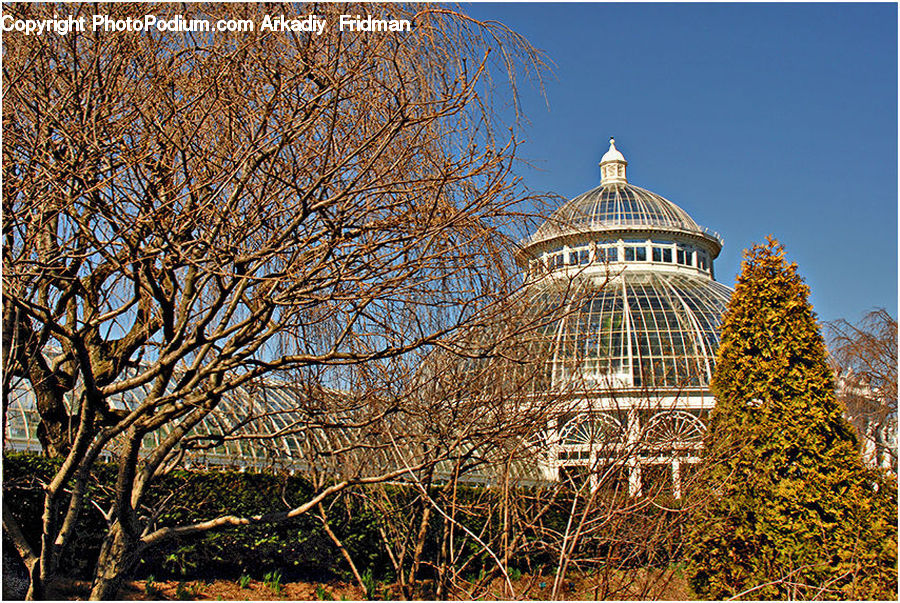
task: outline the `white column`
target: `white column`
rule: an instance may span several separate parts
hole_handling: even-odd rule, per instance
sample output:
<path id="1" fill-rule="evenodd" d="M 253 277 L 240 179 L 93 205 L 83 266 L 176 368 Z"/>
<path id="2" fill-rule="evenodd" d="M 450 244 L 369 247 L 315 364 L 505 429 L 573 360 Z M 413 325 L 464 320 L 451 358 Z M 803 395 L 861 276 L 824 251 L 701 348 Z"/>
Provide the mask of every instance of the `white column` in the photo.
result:
<path id="1" fill-rule="evenodd" d="M 637 496 L 641 494 L 641 469 L 639 461 L 637 457 L 637 447 L 641 429 L 640 422 L 637 410 L 633 408 L 628 411 L 628 423 L 626 443 L 626 451 L 628 455 L 627 461 L 629 485 L 629 495 L 633 496 Z"/>
<path id="2" fill-rule="evenodd" d="M 680 471 L 681 463 L 677 458 L 672 461 L 672 474 L 673 492 L 675 499 L 681 499 L 681 478 Z"/>

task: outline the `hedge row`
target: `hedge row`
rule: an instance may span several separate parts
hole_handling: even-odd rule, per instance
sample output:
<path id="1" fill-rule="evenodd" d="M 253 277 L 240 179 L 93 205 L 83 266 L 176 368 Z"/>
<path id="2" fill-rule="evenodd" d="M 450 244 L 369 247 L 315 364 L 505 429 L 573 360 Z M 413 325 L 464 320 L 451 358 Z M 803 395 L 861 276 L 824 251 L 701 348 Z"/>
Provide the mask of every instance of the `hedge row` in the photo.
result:
<path id="1" fill-rule="evenodd" d="M 162 544 L 148 552 L 134 572 L 136 578 L 236 578 L 245 574 L 260 580 L 265 573 L 278 569 L 286 579 L 352 579 L 347 563 L 325 531 L 318 516 L 310 513 L 283 523 L 226 529 Z M 176 525 L 226 514 L 252 515 L 283 510 L 306 501 L 314 489 L 305 477 L 230 471 L 177 471 L 160 478 L 149 493 L 149 507 L 162 508 L 155 525 Z M 421 508 L 417 490 L 407 487 L 381 485 L 393 514 L 387 518 L 363 503 L 361 494 L 373 494 L 373 490 L 357 490 L 328 503 L 329 526 L 342 542 L 362 574 L 369 570 L 374 580 L 396 580 L 380 531 L 390 534 L 389 523 L 404 537 L 412 538 L 418 532 Z M 664 517 L 667 512 L 650 506 L 641 512 L 631 509 L 628 521 L 619 522 L 619 527 L 592 537 L 585 536 L 576 555 L 584 559 L 614 559 L 632 566 L 671 562 L 680 550 L 681 526 L 678 517 Z M 525 537 L 510 561 L 510 567 L 532 573 L 555 569 L 557 551 L 547 535 L 564 534 L 572 508 L 571 494 L 564 491 L 552 495 L 536 490 L 523 491 L 510 520 L 533 515 L 535 509 L 549 507 L 540 518 L 540 530 L 531 525 L 511 526 Z M 46 483 L 59 466 L 59 461 L 31 454 L 4 454 L 4 501 L 23 525 L 26 533 L 36 544 L 39 540 L 42 503 L 41 482 Z M 499 493 L 486 488 L 458 487 L 454 494 L 459 513 L 457 519 L 486 541 L 500 542 L 504 522 L 495 505 Z M 88 506 L 61 570 L 70 576 L 90 580 L 107 523 L 96 507 Z M 473 577 L 495 566 L 486 552 L 458 529 L 453 550 L 463 552 L 462 564 Z M 439 564 L 443 550 L 444 518 L 432 512 L 422 556 L 424 575 Z M 97 466 L 89 494 L 103 508 L 109 509 L 116 470 L 114 465 Z M 666 527 L 666 535 L 647 543 L 646 526 Z M 576 518 L 582 510 L 576 505 Z"/>
<path id="2" fill-rule="evenodd" d="M 307 515 L 277 524 L 226 529 L 163 544 L 149 551 L 135 571 L 137 578 L 152 575 L 158 578 L 194 576 L 233 578 L 245 574 L 260 579 L 267 571 L 278 570 L 287 578 L 347 578 L 348 567 L 315 516 Z M 312 489 L 308 481 L 298 476 L 222 471 L 208 472 L 176 471 L 159 479 L 150 492 L 150 507 L 165 501 L 157 525 L 175 525 L 227 513 L 255 514 L 285 510 L 288 503 L 306 500 Z M 59 466 L 59 461 L 30 454 L 4 454 L 4 502 L 22 524 L 26 534 L 36 545 L 39 541 L 41 508 L 43 504 L 41 482 L 46 483 Z M 363 510 L 345 505 L 340 509 L 331 509 L 330 526 L 343 542 L 360 568 L 389 568 L 384 547 L 378 544 L 377 521 Z M 62 567 L 63 572 L 77 578 L 90 579 L 107 525 L 100 511 L 92 505 L 87 507 Z M 116 467 L 102 464 L 95 473 L 89 495 L 104 508 L 109 508 Z"/>

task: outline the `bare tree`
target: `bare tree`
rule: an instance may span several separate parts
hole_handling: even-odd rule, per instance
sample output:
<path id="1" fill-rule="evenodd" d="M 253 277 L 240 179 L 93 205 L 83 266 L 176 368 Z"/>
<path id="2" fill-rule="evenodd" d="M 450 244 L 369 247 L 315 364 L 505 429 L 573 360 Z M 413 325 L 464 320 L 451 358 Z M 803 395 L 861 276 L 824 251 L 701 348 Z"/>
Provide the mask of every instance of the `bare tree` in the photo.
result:
<path id="1" fill-rule="evenodd" d="M 528 304 L 547 328 L 532 330 L 518 347 L 505 337 L 504 353 L 483 361 L 465 361 L 444 355 L 435 359 L 440 372 L 425 364 L 425 374 L 440 376 L 427 382 L 441 393 L 430 399 L 456 399 L 457 418 L 445 413 L 432 419 L 432 426 L 461 449 L 436 479 L 435 472 L 419 473 L 409 486 L 409 496 L 391 496 L 376 487 L 359 494 L 384 518 L 380 533 L 405 597 L 476 599 L 483 596 L 515 599 L 526 595 L 552 599 L 571 597 L 573 580 L 599 598 L 660 598 L 675 580 L 682 535 L 693 512 L 705 502 L 692 494 L 703 433 L 698 418 L 676 409 L 683 404 L 678 388 L 663 391 L 649 387 L 623 396 L 575 374 L 566 384 L 574 387 L 554 388 L 549 374 L 563 362 L 576 367 L 585 359 L 576 351 L 571 358 L 561 358 L 557 343 L 559 319 L 585 302 L 581 295 L 594 293 L 593 285 L 583 288 L 577 280 L 542 282 Z M 458 439 L 450 437 L 492 424 L 485 413 L 518 416 L 497 421 L 489 436 Z M 549 298 L 562 300 L 560 312 L 546 314 L 535 310 Z M 522 568 L 532 573 L 528 580 L 515 581 L 511 578 Z M 643 473 L 639 488 L 634 479 L 636 470 Z"/>
<path id="2" fill-rule="evenodd" d="M 190 525 L 156 527 L 143 508 L 149 485 L 179 455 L 186 438 L 238 387 L 264 386 L 272 376 L 310 385 L 309 390 L 353 389 L 353 408 L 369 412 L 356 426 L 382 425 L 381 451 L 404 432 L 388 429 L 409 396 L 390 397 L 400 389 L 394 382 L 429 348 L 496 315 L 517 285 L 508 234 L 523 197 L 511 172 L 517 142 L 491 107 L 490 69 L 497 69 L 515 85 L 516 64 L 536 65 L 540 58 L 515 34 L 436 6 L 320 6 L 315 11 L 334 25 L 340 13 L 388 13 L 415 23 L 409 34 L 362 35 L 329 27 L 321 35 L 299 32 L 185 33 L 83 31 L 57 35 L 3 37 L 3 309 L 4 421 L 14 379 L 24 380 L 35 395 L 44 450 L 64 462 L 45 490 L 41 542 L 29 542 L 7 512 L 3 522 L 31 572 L 30 598 L 42 598 L 86 504 L 86 483 L 102 452 L 116 443 L 116 494 L 91 596 L 114 598 L 121 580 L 144 548 L 165 540 L 223 526 L 284 519 L 315 509 L 329 495 L 348 487 L 421 471 L 452 455 L 452 446 L 392 466 L 356 463 L 310 498 L 277 515 L 252 517 L 225 516 Z M 272 6 L 143 4 L 139 12 L 165 18 L 244 19 L 259 23 Z M 103 13 L 117 20 L 135 16 L 133 6 L 121 5 L 11 5 L 7 12 L 16 18 L 42 19 Z M 297 429 L 334 429 L 336 419 L 317 418 Z M 138 400 L 123 411 L 111 402 L 131 394 Z M 305 14 L 309 7 L 279 5 L 276 12 Z M 348 450 L 365 450 L 366 435 L 350 441 Z M 147 448 L 148 434 L 161 433 L 157 443 Z"/>
<path id="3" fill-rule="evenodd" d="M 857 429 L 864 455 L 875 465 L 897 471 L 897 361 L 897 321 L 885 308 L 878 308 L 868 313 L 857 325 L 842 319 L 828 323 L 827 330 L 830 336 L 830 347 L 839 385 L 838 396 L 846 406 L 848 417 Z"/>

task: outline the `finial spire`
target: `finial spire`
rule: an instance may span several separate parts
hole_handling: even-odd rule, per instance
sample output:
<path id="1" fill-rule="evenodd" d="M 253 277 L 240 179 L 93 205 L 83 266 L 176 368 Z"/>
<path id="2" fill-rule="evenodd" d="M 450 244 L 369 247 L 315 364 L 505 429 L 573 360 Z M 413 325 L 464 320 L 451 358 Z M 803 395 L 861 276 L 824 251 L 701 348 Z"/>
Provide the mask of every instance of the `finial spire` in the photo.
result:
<path id="1" fill-rule="evenodd" d="M 616 183 L 627 183 L 626 170 L 627 162 L 622 154 L 615 148 L 615 139 L 610 136 L 610 145 L 609 149 L 603 156 L 600 161 L 601 175 L 601 185 Z"/>

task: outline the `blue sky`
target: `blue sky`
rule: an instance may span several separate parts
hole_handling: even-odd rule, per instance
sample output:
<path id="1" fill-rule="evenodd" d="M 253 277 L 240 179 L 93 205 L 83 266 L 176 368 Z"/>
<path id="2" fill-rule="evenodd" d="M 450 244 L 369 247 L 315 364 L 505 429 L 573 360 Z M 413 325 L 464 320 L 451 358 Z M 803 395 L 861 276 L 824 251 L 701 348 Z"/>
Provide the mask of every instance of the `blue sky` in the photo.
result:
<path id="1" fill-rule="evenodd" d="M 772 233 L 782 241 L 812 290 L 812 301 L 821 320 L 857 319 L 874 306 L 884 306 L 897 317 L 897 162 L 897 5 L 890 4 L 482 4 L 466 4 L 463 9 L 475 18 L 499 20 L 524 36 L 555 63 L 546 83 L 548 105 L 533 88 L 522 91 L 522 102 L 530 124 L 524 131 L 523 156 L 535 165 L 519 170 L 529 187 L 570 197 L 599 184 L 598 162 L 612 134 L 628 162 L 629 181 L 663 195 L 683 207 L 699 223 L 723 234 L 726 246 L 716 262 L 717 279 L 732 287 L 743 249 Z"/>

